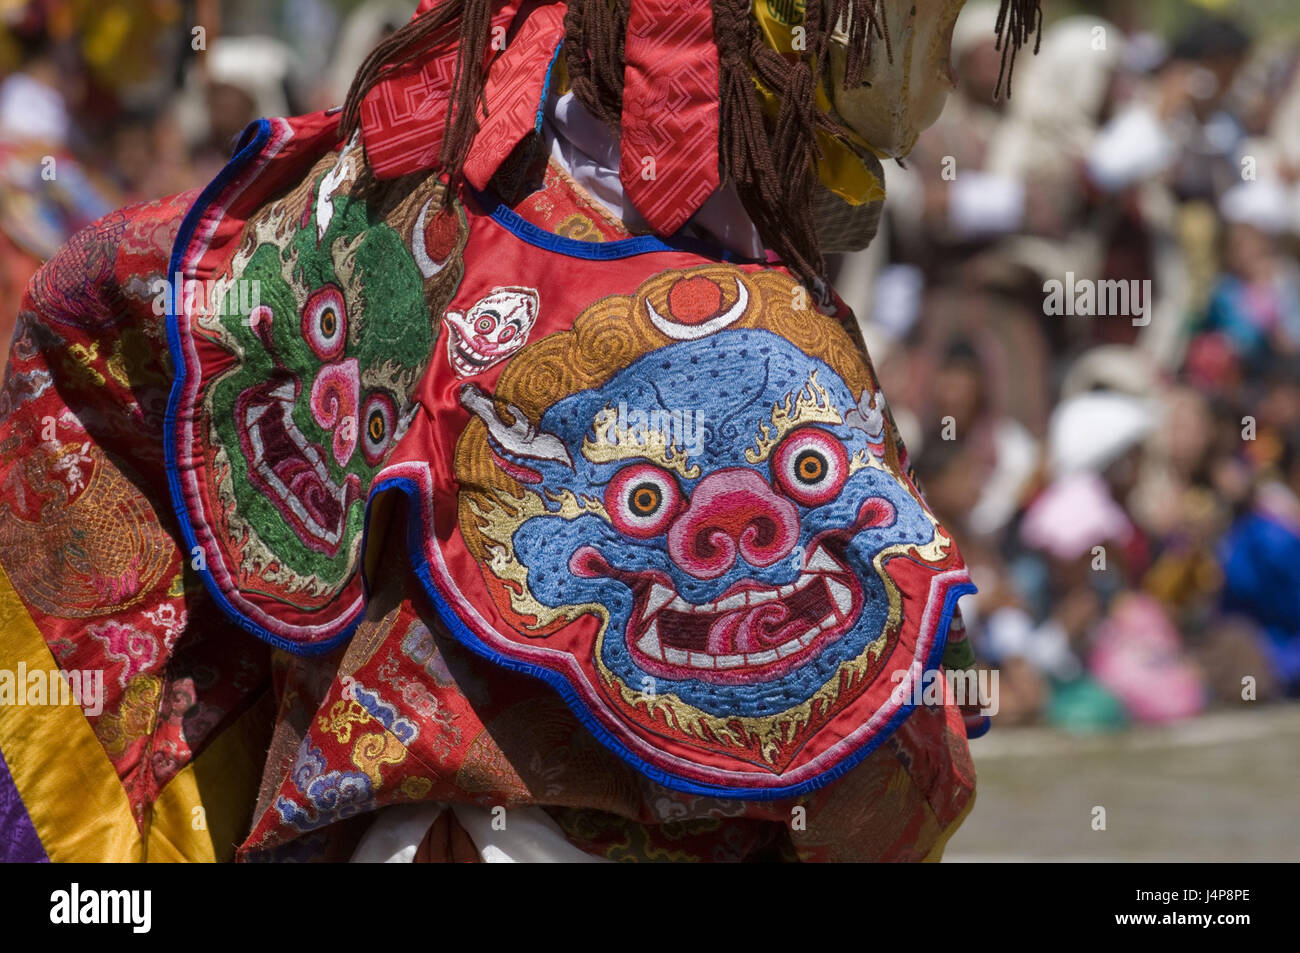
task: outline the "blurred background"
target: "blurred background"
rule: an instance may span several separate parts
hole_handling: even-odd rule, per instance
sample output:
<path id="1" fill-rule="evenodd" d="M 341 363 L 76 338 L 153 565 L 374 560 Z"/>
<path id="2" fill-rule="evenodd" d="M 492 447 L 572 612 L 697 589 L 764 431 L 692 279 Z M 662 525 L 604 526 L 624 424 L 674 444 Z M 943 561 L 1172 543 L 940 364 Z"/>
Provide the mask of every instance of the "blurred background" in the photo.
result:
<path id="1" fill-rule="evenodd" d="M 1000 676 L 995 730 L 972 746 L 981 778 L 976 809 L 949 846 L 949 859 L 1300 859 L 1300 280 L 1300 7 L 1291 0 L 1048 1 L 1040 56 L 1019 59 L 1011 98 L 994 101 L 1000 58 L 993 41 L 997 3 L 970 0 L 955 29 L 952 57 L 960 88 L 906 161 L 886 165 L 888 199 L 877 238 L 867 251 L 834 260 L 837 288 L 858 314 L 878 373 L 932 507 L 956 536 L 981 592 L 961 604 L 977 652 Z M 27 279 L 73 231 L 119 205 L 204 186 L 222 166 L 239 131 L 255 117 L 302 113 L 342 103 L 351 77 L 374 42 L 409 18 L 415 0 L 0 1 L 0 362 Z M 1141 315 L 1071 316 L 1047 313 L 1045 286 L 1073 281 L 1123 280 L 1151 290 Z"/>
<path id="2" fill-rule="evenodd" d="M 1300 859 L 1300 521 L 1300 39 L 1294 2 L 1045 2 L 1049 17 L 1037 58 L 1021 57 L 1009 100 L 993 101 L 1000 59 L 990 36 L 998 4 L 971 0 L 959 18 L 953 42 L 958 91 L 903 165 L 889 165 L 882 231 L 868 251 L 840 262 L 838 287 L 863 317 L 869 348 L 931 505 L 956 535 L 980 592 L 961 603 L 978 654 L 999 672 L 1000 708 L 990 735 L 972 745 L 980 777 L 977 807 L 950 845 L 949 859 L 1037 857 L 1116 859 Z M 1143 315 L 1075 316 L 1048 313 L 1046 283 L 1121 280 L 1151 291 Z M 1105 808 L 1106 831 L 1092 829 L 1096 807 Z"/>

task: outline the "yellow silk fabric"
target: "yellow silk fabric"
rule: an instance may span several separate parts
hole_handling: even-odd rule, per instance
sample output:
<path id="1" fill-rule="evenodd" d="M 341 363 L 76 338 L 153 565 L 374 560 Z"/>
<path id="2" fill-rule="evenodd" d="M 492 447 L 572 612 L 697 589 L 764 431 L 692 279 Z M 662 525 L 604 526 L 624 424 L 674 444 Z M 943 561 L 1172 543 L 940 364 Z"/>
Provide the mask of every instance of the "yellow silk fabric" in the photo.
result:
<path id="1" fill-rule="evenodd" d="M 819 178 L 828 189 L 851 205 L 856 206 L 881 201 L 886 197 L 883 183 L 845 141 L 820 131 L 816 138 L 823 154 L 817 166 Z M 755 0 L 751 7 L 767 45 L 779 53 L 786 54 L 795 52 L 795 24 L 789 24 L 773 15 L 769 0 Z M 776 95 L 755 80 L 766 111 L 773 119 L 777 114 L 780 103 Z M 816 89 L 816 105 L 824 112 L 830 113 L 831 104 L 821 84 Z M 859 147 L 874 152 L 870 144 L 848 129 L 850 140 Z"/>
<path id="2" fill-rule="evenodd" d="M 246 830 L 258 782 L 260 730 L 267 720 L 268 696 L 232 724 L 166 785 L 146 818 L 147 838 L 142 836 L 117 773 L 81 709 L 75 705 L 0 705 L 0 745 L 16 788 L 48 856 L 55 862 L 209 861 L 232 859 L 236 842 Z M 28 671 L 57 671 L 60 667 L 0 566 L 0 668 L 16 672 L 22 662 Z"/>

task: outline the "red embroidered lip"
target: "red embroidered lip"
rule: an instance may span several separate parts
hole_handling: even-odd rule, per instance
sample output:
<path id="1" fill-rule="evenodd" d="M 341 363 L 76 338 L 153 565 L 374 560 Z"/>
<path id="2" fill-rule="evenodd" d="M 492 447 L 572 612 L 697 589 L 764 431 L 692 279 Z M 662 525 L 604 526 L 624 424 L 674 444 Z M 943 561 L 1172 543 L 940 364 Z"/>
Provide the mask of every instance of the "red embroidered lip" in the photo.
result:
<path id="1" fill-rule="evenodd" d="M 250 482 L 266 496 L 291 526 L 305 545 L 328 556 L 336 555 L 344 532 L 347 510 L 351 503 L 360 498 L 360 483 L 355 475 L 349 473 L 341 486 L 332 480 L 326 468 L 323 447 L 308 441 L 292 418 L 298 387 L 294 380 L 273 380 L 244 391 L 236 401 L 235 416 L 240 423 L 239 440 L 246 460 Z"/>
<path id="2" fill-rule="evenodd" d="M 614 569 L 592 548 L 581 549 L 573 558 L 582 575 L 603 575 L 623 581 L 633 589 L 635 601 L 625 640 L 639 667 L 656 676 L 673 679 L 692 679 L 721 684 L 745 684 L 775 679 L 804 664 L 848 631 L 859 618 L 863 602 L 862 588 L 855 575 L 833 551 L 842 543 L 842 532 L 833 532 L 814 542 L 799 578 L 785 586 L 773 587 L 746 580 L 731 587 L 714 601 L 697 605 L 682 598 L 667 575 L 657 571 L 633 572 Z"/>
<path id="3" fill-rule="evenodd" d="M 486 354 L 474 351 L 468 347 L 462 335 L 453 327 L 449 325 L 448 348 L 449 359 L 460 376 L 473 376 L 488 368 L 503 358 L 505 354 L 500 355 Z"/>

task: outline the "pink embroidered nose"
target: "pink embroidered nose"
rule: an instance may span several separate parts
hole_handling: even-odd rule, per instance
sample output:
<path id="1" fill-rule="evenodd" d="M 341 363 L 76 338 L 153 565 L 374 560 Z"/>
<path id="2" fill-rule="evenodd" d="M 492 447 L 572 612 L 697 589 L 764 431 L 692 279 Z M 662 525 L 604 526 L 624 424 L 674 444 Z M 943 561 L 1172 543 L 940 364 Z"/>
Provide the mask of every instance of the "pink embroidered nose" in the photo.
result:
<path id="1" fill-rule="evenodd" d="M 791 502 L 782 498 L 754 471 L 743 468 L 729 468 L 709 475 L 695 487 L 688 509 L 672 525 L 668 533 L 668 553 L 678 566 L 697 578 L 710 579 L 723 575 L 733 566 L 738 555 L 752 566 L 763 567 L 771 565 L 789 553 L 797 542 L 800 528 L 797 510 Z"/>

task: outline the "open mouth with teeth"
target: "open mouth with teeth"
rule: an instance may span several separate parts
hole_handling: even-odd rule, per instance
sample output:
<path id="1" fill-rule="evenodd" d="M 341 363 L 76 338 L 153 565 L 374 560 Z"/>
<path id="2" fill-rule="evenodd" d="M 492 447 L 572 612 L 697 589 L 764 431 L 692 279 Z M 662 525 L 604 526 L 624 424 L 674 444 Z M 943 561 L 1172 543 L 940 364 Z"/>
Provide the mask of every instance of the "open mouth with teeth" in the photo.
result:
<path id="1" fill-rule="evenodd" d="M 332 480 L 326 467 L 322 448 L 308 440 L 293 420 L 292 412 L 297 398 L 297 385 L 293 380 L 272 381 L 244 390 L 236 402 L 235 415 L 242 425 L 239 436 L 245 458 L 249 463 L 249 481 L 274 504 L 305 545 L 328 556 L 336 555 L 342 538 L 349 506 L 360 497 L 360 483 L 355 475 L 349 474 L 341 486 Z"/>
<path id="2" fill-rule="evenodd" d="M 699 680 L 722 684 L 746 684 L 776 679 L 802 666 L 852 628 L 861 613 L 864 598 L 861 585 L 843 560 L 844 534 L 837 531 L 811 543 L 811 554 L 797 579 L 784 586 L 767 586 L 752 580 L 742 580 L 713 601 L 701 604 L 687 602 L 673 587 L 671 580 L 661 572 L 625 572 L 603 565 L 604 573 L 620 579 L 634 590 L 635 602 L 626 640 L 638 667 L 660 678 Z"/>
<path id="3" fill-rule="evenodd" d="M 468 348 L 462 335 L 453 327 L 449 325 L 448 348 L 449 358 L 459 375 L 463 377 L 473 376 L 485 370 L 502 359 L 505 355 L 485 355 L 474 351 Z"/>

